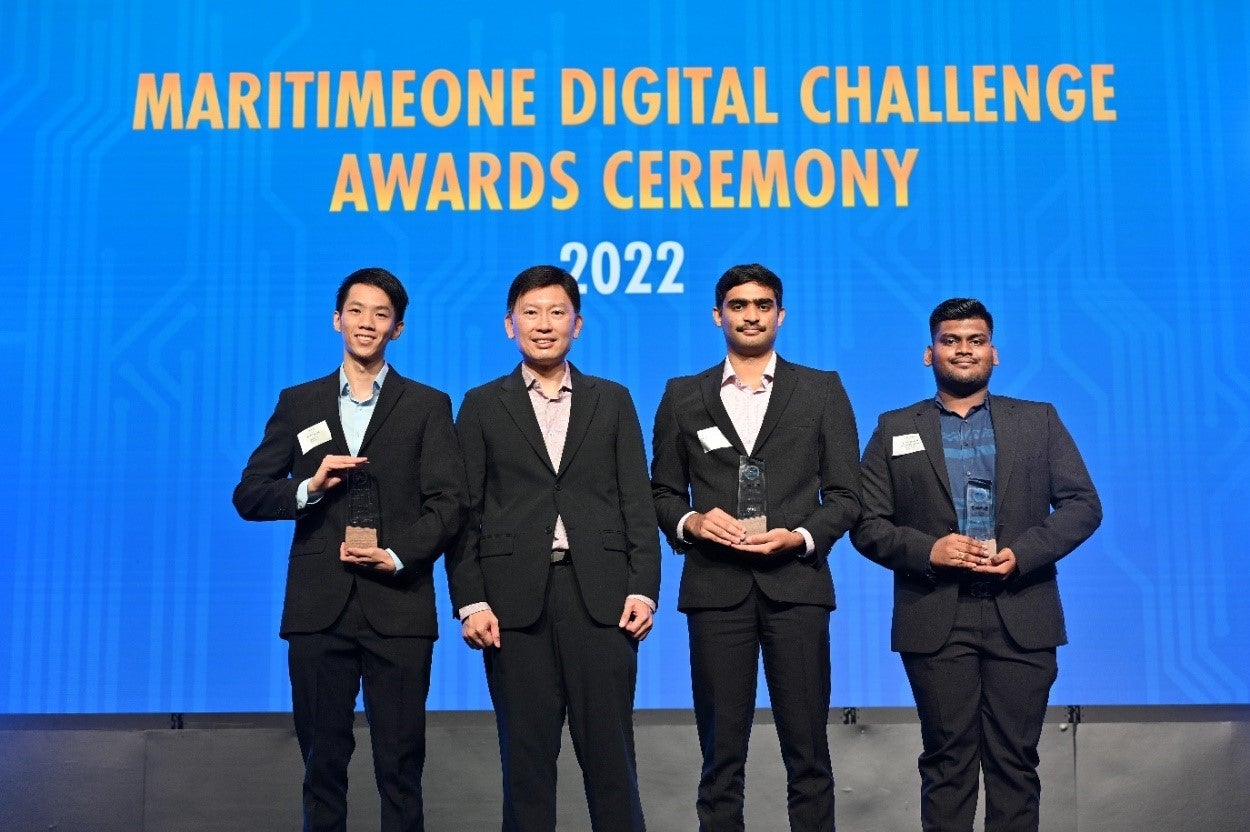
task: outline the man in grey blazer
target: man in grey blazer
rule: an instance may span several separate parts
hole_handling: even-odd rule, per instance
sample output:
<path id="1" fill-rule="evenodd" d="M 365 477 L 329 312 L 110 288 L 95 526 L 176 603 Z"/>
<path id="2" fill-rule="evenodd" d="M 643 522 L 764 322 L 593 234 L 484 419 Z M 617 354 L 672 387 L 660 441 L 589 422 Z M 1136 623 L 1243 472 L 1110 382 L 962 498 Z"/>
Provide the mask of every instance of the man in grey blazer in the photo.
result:
<path id="1" fill-rule="evenodd" d="M 724 335 L 728 357 L 698 375 L 670 379 L 655 417 L 652 486 L 660 527 L 677 553 L 685 556 L 677 607 L 688 616 L 694 707 L 703 763 L 696 805 L 701 831 L 742 830 L 745 767 L 761 650 L 787 777 L 789 827 L 797 832 L 834 830 L 834 787 L 826 730 L 830 692 L 829 613 L 836 606 L 828 557 L 834 542 L 855 523 L 860 511 L 857 429 L 849 402 L 838 375 L 786 362 L 773 349 L 784 315 L 781 280 L 762 264 L 732 266 L 717 282 L 712 320 Z M 739 499 L 742 477 L 763 469 L 764 531 L 751 531 Z"/>
<path id="2" fill-rule="evenodd" d="M 980 772 L 984 774 L 986 832 L 1037 830 L 1040 793 L 1037 750 L 1049 693 L 1057 674 L 1056 647 L 1067 642 L 1056 579 L 1056 563 L 1088 538 L 1101 522 L 1101 504 L 1080 454 L 1052 405 L 988 394 L 988 383 L 999 357 L 992 343 L 993 317 L 979 301 L 958 297 L 938 304 L 930 318 L 931 342 L 923 354 L 937 381 L 937 396 L 882 415 L 862 457 L 864 515 L 851 536 L 859 552 L 894 572 L 892 648 L 900 653 L 917 705 L 923 735 L 921 813 L 923 830 L 972 830 Z"/>
<path id="3" fill-rule="evenodd" d="M 401 335 L 408 296 L 399 280 L 385 269 L 366 268 L 349 275 L 339 287 L 332 323 L 344 341 L 342 366 L 327 376 L 283 390 L 260 444 L 249 458 L 233 497 L 237 512 L 247 520 L 294 520 L 280 635 L 287 640 L 295 727 L 306 770 L 303 785 L 304 830 L 342 832 L 347 826 L 347 766 L 354 748 L 354 709 L 362 678 L 384 832 L 417 832 L 423 828 L 421 780 L 425 755 L 425 706 L 437 628 L 432 575 L 434 563 L 458 531 L 464 516 L 465 485 L 447 394 L 401 376 L 385 360 L 386 346 Z M 362 539 L 348 538 L 352 524 L 365 531 Z"/>
<path id="4" fill-rule="evenodd" d="M 456 421 L 468 477 L 470 515 L 451 566 L 450 587 L 466 644 L 483 650 L 488 683 L 497 718 L 503 779 L 503 830 L 543 832 L 556 827 L 556 766 L 565 716 L 582 770 L 592 828 L 598 832 L 640 832 L 645 829 L 637 782 L 632 721 L 639 642 L 649 633 L 660 588 L 659 547 L 640 426 L 629 392 L 619 384 L 579 372 L 566 358 L 582 327 L 580 290 L 574 278 L 558 266 L 534 266 L 517 275 L 509 290 L 503 328 L 521 350 L 521 364 L 509 374 L 467 392 Z"/>

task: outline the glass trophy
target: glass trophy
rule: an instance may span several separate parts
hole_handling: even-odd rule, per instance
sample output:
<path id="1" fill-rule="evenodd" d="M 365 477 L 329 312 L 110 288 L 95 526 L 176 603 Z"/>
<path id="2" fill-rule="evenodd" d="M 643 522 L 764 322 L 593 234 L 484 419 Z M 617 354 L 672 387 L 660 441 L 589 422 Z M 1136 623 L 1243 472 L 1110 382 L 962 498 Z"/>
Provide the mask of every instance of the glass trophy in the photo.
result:
<path id="1" fill-rule="evenodd" d="M 373 478 L 367 471 L 355 470 L 349 474 L 349 510 L 345 538 L 348 547 L 376 548 L 378 544 L 378 529 L 380 525 L 380 512 Z"/>
<path id="2" fill-rule="evenodd" d="M 761 534 L 767 531 L 765 478 L 763 461 L 740 455 L 739 473 L 737 519 L 745 527 L 747 535 Z"/>
<path id="3" fill-rule="evenodd" d="M 969 478 L 965 493 L 965 505 L 966 515 L 965 534 L 984 543 L 987 556 L 992 557 L 996 552 L 996 538 L 993 485 L 991 481 L 979 478 Z"/>

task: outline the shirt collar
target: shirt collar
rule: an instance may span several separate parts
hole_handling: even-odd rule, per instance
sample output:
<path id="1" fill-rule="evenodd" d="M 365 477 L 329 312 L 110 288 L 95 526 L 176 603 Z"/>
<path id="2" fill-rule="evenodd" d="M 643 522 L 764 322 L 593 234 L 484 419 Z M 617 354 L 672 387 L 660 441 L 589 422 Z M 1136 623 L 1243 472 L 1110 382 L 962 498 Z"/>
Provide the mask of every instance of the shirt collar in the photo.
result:
<path id="1" fill-rule="evenodd" d="M 373 381 L 372 394 L 369 398 L 371 399 L 378 394 L 381 389 L 389 370 L 389 365 L 385 362 Z M 340 398 L 345 397 L 351 397 L 351 392 L 350 383 L 346 374 L 345 367 L 341 365 L 339 372 L 339 384 Z"/>
<path id="2" fill-rule="evenodd" d="M 968 411 L 968 416 L 980 409 L 991 410 L 991 395 L 987 389 L 985 400 L 979 404 L 975 406 Z M 946 407 L 942 401 L 939 394 L 935 394 L 934 401 L 940 412 L 954 415 L 958 415 Z"/>
<path id="3" fill-rule="evenodd" d="M 765 390 L 770 385 L 774 379 L 777 362 L 777 355 L 774 350 L 762 374 L 764 383 Z M 722 387 L 731 382 L 738 386 L 738 380 L 737 375 L 728 356 L 727 356 L 724 363 L 721 382 Z"/>
<path id="4" fill-rule="evenodd" d="M 524 384 L 527 389 L 532 390 L 536 387 L 541 391 L 541 385 L 539 377 L 522 362 L 520 366 Z M 569 362 L 565 360 L 560 387 L 560 391 L 572 391 L 572 385 L 571 370 Z"/>

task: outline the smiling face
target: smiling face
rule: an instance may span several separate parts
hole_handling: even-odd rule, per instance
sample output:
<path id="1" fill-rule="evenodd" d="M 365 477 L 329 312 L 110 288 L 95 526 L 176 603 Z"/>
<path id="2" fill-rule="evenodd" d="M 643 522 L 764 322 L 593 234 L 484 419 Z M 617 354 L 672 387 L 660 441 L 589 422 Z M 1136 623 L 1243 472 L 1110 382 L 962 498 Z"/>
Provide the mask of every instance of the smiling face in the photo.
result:
<path id="1" fill-rule="evenodd" d="M 382 363 L 387 343 L 398 338 L 403 330 L 404 322 L 396 320 L 396 313 L 391 300 L 385 291 L 373 285 L 358 283 L 351 286 L 341 309 L 334 313 L 333 323 L 335 330 L 341 333 L 344 341 L 345 360 L 353 360 L 367 367 Z"/>
<path id="2" fill-rule="evenodd" d="M 740 357 L 756 357 L 766 355 L 773 349 L 778 329 L 784 320 L 785 312 L 779 305 L 773 290 L 759 283 L 748 282 L 729 289 L 719 307 L 713 309 L 713 322 L 723 331 L 729 353 Z"/>
<path id="3" fill-rule="evenodd" d="M 526 291 L 518 297 L 511 311 L 505 316 L 504 325 L 509 338 L 515 340 L 527 366 L 539 373 L 549 372 L 562 365 L 571 349 L 573 340 L 579 336 L 583 318 L 576 312 L 572 301 L 563 286 L 551 285 Z"/>
<path id="4" fill-rule="evenodd" d="M 998 364 L 998 356 L 986 321 L 979 318 L 941 321 L 934 335 L 933 343 L 925 349 L 924 363 L 932 367 L 939 390 L 959 398 L 971 396 L 987 388 L 994 366 Z"/>

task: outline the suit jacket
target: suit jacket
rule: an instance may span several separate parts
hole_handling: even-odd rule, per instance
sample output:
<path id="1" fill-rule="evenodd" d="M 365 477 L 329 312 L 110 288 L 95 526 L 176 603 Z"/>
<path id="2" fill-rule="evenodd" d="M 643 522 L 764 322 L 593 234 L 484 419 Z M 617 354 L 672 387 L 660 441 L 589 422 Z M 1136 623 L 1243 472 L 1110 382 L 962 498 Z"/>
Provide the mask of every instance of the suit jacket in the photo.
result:
<path id="1" fill-rule="evenodd" d="M 1052 405 L 994 395 L 990 405 L 996 445 L 995 502 L 998 547 L 1013 549 L 1019 569 L 1006 583 L 996 602 L 1011 639 L 1026 649 L 1043 649 L 1067 643 L 1056 578 L 1056 563 L 1090 536 L 1102 521 L 1101 504 L 1080 453 Z M 958 528 L 942 442 L 939 412 L 932 398 L 882 415 L 863 455 L 863 517 L 851 536 L 860 553 L 894 571 L 893 650 L 924 653 L 938 650 L 948 638 L 955 615 L 960 575 L 970 578 L 964 570 L 931 570 L 929 555 L 935 540 Z M 924 450 L 894 455 L 894 437 L 919 434 Z"/>
<path id="2" fill-rule="evenodd" d="M 396 576 L 342 564 L 338 549 L 345 536 L 348 512 L 348 485 L 341 484 L 301 511 L 295 510 L 298 484 L 314 474 L 326 454 L 350 454 L 339 415 L 339 372 L 282 391 L 260 444 L 249 459 L 233 496 L 235 508 L 247 520 L 295 520 L 280 635 L 317 632 L 330 626 L 342 612 L 354 583 L 370 625 L 383 635 L 437 637 L 437 626 L 432 577 L 433 564 L 462 525 L 465 510 L 463 470 L 453 429 L 449 396 L 433 388 L 401 377 L 392 366 L 382 386 L 359 451 L 375 481 L 380 510 L 379 547 L 393 549 L 405 566 Z M 323 421 L 330 427 L 331 439 L 302 453 L 297 434 Z"/>
<path id="3" fill-rule="evenodd" d="M 452 599 L 456 608 L 487 601 L 504 628 L 523 628 L 535 623 L 543 610 L 556 517 L 562 517 L 567 534 L 576 581 L 590 616 L 603 625 L 617 625 L 628 594 L 640 594 L 658 602 L 660 575 L 658 534 L 648 488 L 645 451 L 636 412 L 628 390 L 617 383 L 586 375 L 571 366 L 572 398 L 570 417 L 559 472 L 553 468 L 519 366 L 511 373 L 467 392 L 455 423 L 468 474 L 469 518 L 449 568 Z"/>
<path id="4" fill-rule="evenodd" d="M 653 447 L 652 490 L 660 526 L 676 552 L 686 555 L 677 606 L 682 610 L 731 607 L 744 599 L 754 582 L 771 600 L 835 607 L 834 591 L 827 556 L 836 540 L 855 523 L 860 511 L 857 431 L 851 407 L 837 373 L 820 371 L 791 363 L 778 357 L 770 398 L 752 456 L 765 462 L 766 512 L 769 528 L 808 529 L 816 546 L 814 559 L 798 558 L 795 553 L 760 557 L 704 541 L 685 543 L 676 537 L 677 524 L 686 513 L 719 507 L 733 515 L 737 509 L 739 456 L 747 453 L 720 398 L 723 361 L 697 375 L 670 379 L 656 414 Z M 704 452 L 697 431 L 716 426 L 732 446 Z"/>

